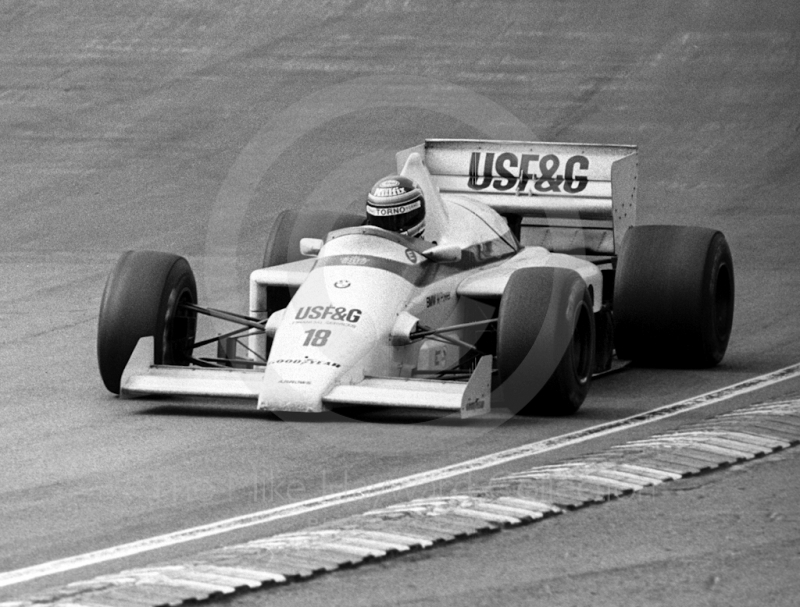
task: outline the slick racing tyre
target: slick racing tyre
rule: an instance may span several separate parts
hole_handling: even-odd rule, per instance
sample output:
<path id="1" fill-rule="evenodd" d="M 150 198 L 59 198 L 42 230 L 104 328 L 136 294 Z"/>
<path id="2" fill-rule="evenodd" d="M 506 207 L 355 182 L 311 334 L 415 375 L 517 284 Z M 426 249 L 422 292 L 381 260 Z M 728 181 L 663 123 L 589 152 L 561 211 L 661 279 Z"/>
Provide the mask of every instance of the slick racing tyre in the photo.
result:
<path id="1" fill-rule="evenodd" d="M 181 303 L 197 303 L 196 281 L 188 262 L 183 258 L 173 254 L 151 251 L 130 251 L 123 253 L 107 280 L 99 313 L 97 340 L 97 351 L 100 373 L 107 390 L 118 394 L 123 371 L 140 338 L 154 336 L 154 364 L 187 365 L 193 348 L 196 326 L 196 313 L 179 308 Z"/>
<path id="2" fill-rule="evenodd" d="M 618 357 L 646 365 L 691 368 L 711 367 L 719 363 L 725 354 L 731 330 L 734 306 L 734 273 L 730 249 L 723 234 L 716 230 L 698 227 L 655 225 L 629 228 L 623 240 L 616 272 L 614 297 L 615 343 Z"/>
<path id="3" fill-rule="evenodd" d="M 574 271 L 561 268 L 528 268 L 515 271 L 511 276 L 502 295 L 498 315 L 497 360 L 501 394 L 505 404 L 515 411 L 539 415 L 568 415 L 577 411 L 587 395 L 592 375 L 595 346 L 595 329 L 591 297 L 583 279 Z"/>
<path id="4" fill-rule="evenodd" d="M 300 239 L 305 238 L 315 238 L 324 239 L 330 231 L 361 225 L 364 221 L 364 216 L 323 210 L 311 211 L 284 210 L 277 217 L 268 236 L 263 261 L 263 268 L 305 259 L 300 252 Z M 287 306 L 291 297 L 290 289 L 285 287 L 270 287 L 267 292 L 268 312 L 271 313 Z"/>
<path id="5" fill-rule="evenodd" d="M 300 252 L 300 239 L 305 238 L 315 238 L 324 239 L 330 231 L 361 225 L 364 221 L 364 216 L 324 210 L 308 211 L 285 210 L 278 215 L 273 225 L 267 240 L 263 262 L 263 268 L 305 259 Z"/>

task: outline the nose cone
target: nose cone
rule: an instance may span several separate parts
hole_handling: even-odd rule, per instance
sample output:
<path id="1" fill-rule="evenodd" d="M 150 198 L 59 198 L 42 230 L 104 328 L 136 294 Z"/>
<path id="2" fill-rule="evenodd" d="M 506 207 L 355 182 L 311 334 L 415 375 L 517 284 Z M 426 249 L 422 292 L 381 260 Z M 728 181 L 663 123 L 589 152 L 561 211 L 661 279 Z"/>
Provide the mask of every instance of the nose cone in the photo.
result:
<path id="1" fill-rule="evenodd" d="M 326 305 L 304 306 L 290 305 L 287 309 L 284 322 L 276 334 L 263 380 L 258 407 L 264 409 L 287 411 L 322 411 L 322 397 L 368 353 L 377 341 L 378 333 L 372 319 L 357 308 L 350 308 L 330 303 Z"/>
<path id="2" fill-rule="evenodd" d="M 274 339 L 263 379 L 258 408 L 279 411 L 322 411 L 322 398 L 338 383 L 348 380 L 348 376 L 360 379 L 359 371 L 376 348 L 389 348 L 388 335 L 399 310 L 405 301 L 405 293 L 409 288 L 408 283 L 395 275 L 376 268 L 345 266 L 328 266 L 314 269 L 288 306 Z"/>

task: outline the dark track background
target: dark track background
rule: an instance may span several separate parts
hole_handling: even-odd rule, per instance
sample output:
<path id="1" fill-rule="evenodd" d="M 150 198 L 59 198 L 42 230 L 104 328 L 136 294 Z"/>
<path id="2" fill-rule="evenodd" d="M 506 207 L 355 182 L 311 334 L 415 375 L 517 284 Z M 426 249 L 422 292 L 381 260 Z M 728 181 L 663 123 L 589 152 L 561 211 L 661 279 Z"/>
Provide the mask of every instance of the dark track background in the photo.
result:
<path id="1" fill-rule="evenodd" d="M 0 462 L 0 572 L 452 463 L 679 400 L 800 361 L 800 274 L 797 264 L 800 105 L 800 9 L 794 1 L 665 1 L 409 2 L 400 0 L 228 2 L 29 2 L 0 0 Z M 244 311 L 248 273 L 259 264 L 270 219 L 283 207 L 323 206 L 358 209 L 370 184 L 393 169 L 393 153 L 428 138 L 481 136 L 639 145 L 639 223 L 698 224 L 721 228 L 730 240 L 736 266 L 737 298 L 733 339 L 723 366 L 696 372 L 633 369 L 597 382 L 579 415 L 569 419 L 507 418 L 500 410 L 488 420 L 462 424 L 392 413 L 281 420 L 252 412 L 252 407 L 183 399 L 120 401 L 105 392 L 96 369 L 94 343 L 97 312 L 106 275 L 122 250 L 148 248 L 184 253 L 195 268 L 204 300 Z M 308 516 L 256 531 L 267 534 L 314 522 Z"/>

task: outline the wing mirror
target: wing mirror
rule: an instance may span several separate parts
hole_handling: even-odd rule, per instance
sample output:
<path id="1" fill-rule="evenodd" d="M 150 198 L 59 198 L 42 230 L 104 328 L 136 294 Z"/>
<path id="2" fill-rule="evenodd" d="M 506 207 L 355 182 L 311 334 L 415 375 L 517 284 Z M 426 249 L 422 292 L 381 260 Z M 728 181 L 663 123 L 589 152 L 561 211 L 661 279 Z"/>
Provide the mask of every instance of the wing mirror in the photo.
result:
<path id="1" fill-rule="evenodd" d="M 310 257 L 314 257 L 318 255 L 324 243 L 323 239 L 309 238 L 302 238 L 300 241 L 300 251 L 303 256 Z"/>
<path id="2" fill-rule="evenodd" d="M 460 261 L 462 257 L 462 251 L 460 246 L 453 244 L 447 245 L 437 245 L 424 251 L 422 254 L 431 261 L 438 263 L 455 263 Z"/>

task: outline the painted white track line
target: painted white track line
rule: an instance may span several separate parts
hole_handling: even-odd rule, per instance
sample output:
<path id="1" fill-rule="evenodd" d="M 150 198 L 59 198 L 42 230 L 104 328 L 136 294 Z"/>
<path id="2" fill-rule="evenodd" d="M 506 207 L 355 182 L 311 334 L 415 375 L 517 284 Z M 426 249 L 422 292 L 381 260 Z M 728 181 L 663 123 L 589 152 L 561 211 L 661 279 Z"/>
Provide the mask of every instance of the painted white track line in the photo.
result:
<path id="1" fill-rule="evenodd" d="M 551 451 L 653 422 L 682 413 L 708 406 L 785 381 L 800 377 L 800 363 L 793 365 L 691 398 L 622 419 L 495 453 L 441 468 L 358 488 L 194 527 L 11 571 L 0 573 L 0 587 L 6 587 L 44 577 L 180 544 L 314 511 L 390 493 L 501 465 L 508 462 Z"/>

